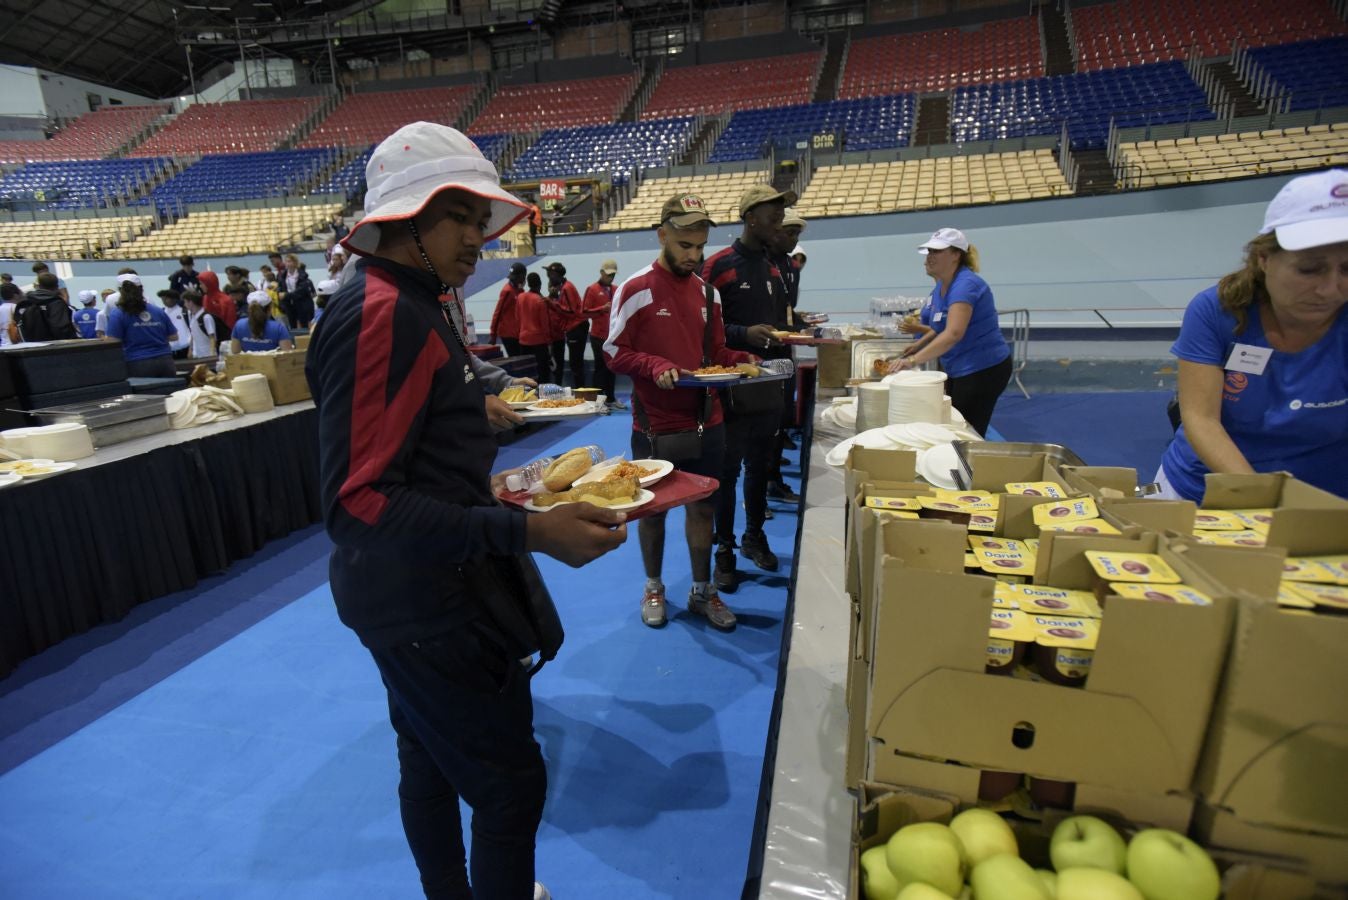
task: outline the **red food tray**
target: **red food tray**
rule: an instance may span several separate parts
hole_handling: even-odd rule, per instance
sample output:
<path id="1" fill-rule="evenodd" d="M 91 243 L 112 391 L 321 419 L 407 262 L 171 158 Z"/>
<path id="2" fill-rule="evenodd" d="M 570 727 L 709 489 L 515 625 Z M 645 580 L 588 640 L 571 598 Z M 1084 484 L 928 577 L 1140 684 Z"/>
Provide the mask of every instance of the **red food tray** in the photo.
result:
<path id="1" fill-rule="evenodd" d="M 625 511 L 629 521 L 640 519 L 707 498 L 718 488 L 718 479 L 675 470 L 649 488 L 655 496 L 648 504 Z M 525 491 L 505 491 L 498 495 L 503 503 L 521 509 L 530 495 Z"/>

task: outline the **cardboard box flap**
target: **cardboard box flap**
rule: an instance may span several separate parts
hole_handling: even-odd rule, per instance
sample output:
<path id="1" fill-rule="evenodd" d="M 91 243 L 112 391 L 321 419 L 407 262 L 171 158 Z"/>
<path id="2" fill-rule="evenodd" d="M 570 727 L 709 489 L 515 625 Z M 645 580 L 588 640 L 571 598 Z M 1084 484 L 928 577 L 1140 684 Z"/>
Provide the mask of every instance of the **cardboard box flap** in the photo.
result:
<path id="1" fill-rule="evenodd" d="M 1202 845 L 1257 854 L 1266 858 L 1274 865 L 1290 865 L 1306 869 L 1322 886 L 1313 894 L 1291 895 L 1296 897 L 1342 898 L 1348 885 L 1348 839 L 1267 827 L 1245 822 L 1223 809 L 1200 805 L 1195 816 L 1195 837 Z M 1265 894 L 1258 894 L 1259 900 L 1264 900 Z"/>
<path id="2" fill-rule="evenodd" d="M 859 472 L 867 474 L 870 479 L 875 480 L 913 482 L 917 477 L 916 462 L 917 452 L 909 450 L 889 450 L 868 448 L 853 445 L 849 451 L 845 465 L 845 473 Z"/>
<path id="3" fill-rule="evenodd" d="M 1282 574 L 1284 554 L 1280 549 L 1216 546 L 1198 543 L 1191 538 L 1170 536 L 1163 542 L 1166 552 L 1185 561 L 1189 565 L 1199 570 L 1202 576 L 1219 586 L 1224 593 L 1258 603 L 1260 599 L 1271 604 L 1276 597 Z"/>
<path id="4" fill-rule="evenodd" d="M 858 810 L 854 830 L 854 839 L 862 851 L 884 842 L 897 831 L 909 824 L 932 821 L 948 824 L 958 807 L 958 799 L 905 788 L 900 788 L 863 782 L 858 789 Z"/>
<path id="5" fill-rule="evenodd" d="M 1281 509 L 1275 511 L 1265 544 L 1271 548 L 1284 549 L 1289 556 L 1307 556 L 1341 554 L 1348 543 L 1348 505 L 1341 509 L 1313 508 L 1301 508 Z"/>
<path id="6" fill-rule="evenodd" d="M 1087 493 L 1098 498 L 1110 497 L 1123 498 L 1134 498 L 1138 481 L 1137 470 L 1124 467 L 1082 466 L 1061 465 L 1058 470 L 1065 480 L 1067 487 Z"/>
<path id="7" fill-rule="evenodd" d="M 1348 501 L 1295 479 L 1289 472 L 1252 474 L 1226 474 L 1210 473 L 1205 476 L 1205 492 L 1202 507 L 1214 509 L 1243 509 L 1274 508 L 1321 509 L 1348 508 Z"/>
<path id="8" fill-rule="evenodd" d="M 1302 823 L 1311 830 L 1348 839 L 1348 777 L 1326 777 L 1326 773 L 1348 771 L 1348 724 L 1341 722 L 1317 722 L 1293 733 L 1285 733 L 1278 721 L 1264 720 L 1252 711 L 1235 713 L 1241 726 L 1264 738 L 1264 749 L 1247 763 L 1223 793 L 1209 798 L 1214 804 L 1228 808 L 1239 814 L 1241 810 L 1255 810 L 1252 824 L 1258 824 L 1259 809 L 1282 811 L 1278 822 L 1294 820 Z"/>
<path id="9" fill-rule="evenodd" d="M 1101 498 L 1098 505 L 1103 517 L 1118 527 L 1126 525 L 1136 525 L 1154 531 L 1193 534 L 1197 505 L 1191 501 L 1123 498 Z"/>
<path id="10" fill-rule="evenodd" d="M 881 708 L 879 692 L 871 698 L 871 734 L 890 751 L 957 760 L 975 767 L 1006 768 L 1009 755 L 1017 760 L 1015 769 L 1056 779 L 1106 784 L 1127 782 L 1140 791 L 1165 791 L 1170 784 L 1187 783 L 1193 762 L 1173 746 L 1155 718 L 1134 698 L 1110 696 L 975 672 L 939 668 L 916 680 Z M 951 697 L 962 698 L 959 718 L 950 717 Z M 1019 737 L 1027 725 L 1033 728 L 1033 741 L 1024 747 Z M 1120 735 L 1128 735 L 1127 743 L 1119 743 Z"/>
<path id="11" fill-rule="evenodd" d="M 971 489 L 984 490 L 996 493 L 1005 493 L 1005 484 L 1044 481 L 1060 481 L 1057 471 L 1047 460 L 1046 454 L 1040 453 L 1025 455 L 978 453 L 971 458 Z"/>

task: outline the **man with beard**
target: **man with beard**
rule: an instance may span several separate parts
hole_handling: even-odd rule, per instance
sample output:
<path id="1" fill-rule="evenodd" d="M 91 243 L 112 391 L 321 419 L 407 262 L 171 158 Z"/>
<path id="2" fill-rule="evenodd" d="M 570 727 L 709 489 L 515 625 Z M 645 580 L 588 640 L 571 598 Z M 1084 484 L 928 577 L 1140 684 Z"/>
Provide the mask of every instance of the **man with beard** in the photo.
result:
<path id="1" fill-rule="evenodd" d="M 657 234 L 662 250 L 659 258 L 624 282 L 614 294 L 609 334 L 603 348 L 611 371 L 630 376 L 633 382 L 632 459 L 666 458 L 682 471 L 714 478 L 720 477 L 725 438 L 720 403 L 713 390 L 674 387 L 681 374 L 709 364 L 727 366 L 758 361 L 752 354 L 727 349 L 718 296 L 697 274 L 712 222 L 700 197 L 682 193 L 665 202 Z M 711 543 L 716 495 L 685 507 L 685 533 L 694 581 L 688 597 L 689 612 L 706 617 L 712 626 L 722 630 L 734 629 L 737 620 L 711 583 Z M 665 514 L 640 519 L 639 534 L 646 584 L 641 606 L 642 621 L 653 628 L 665 625 L 667 616 L 662 570 L 665 536 Z M 659 439 L 681 432 L 698 435 L 682 459 L 652 452 Z"/>

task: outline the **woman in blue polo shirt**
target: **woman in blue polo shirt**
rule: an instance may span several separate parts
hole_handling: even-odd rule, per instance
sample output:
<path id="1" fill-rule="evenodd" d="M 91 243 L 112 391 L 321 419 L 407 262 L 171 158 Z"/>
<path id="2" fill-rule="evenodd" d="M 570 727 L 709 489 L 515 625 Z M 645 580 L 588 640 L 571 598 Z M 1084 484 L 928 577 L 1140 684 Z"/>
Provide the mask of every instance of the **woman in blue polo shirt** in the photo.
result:
<path id="1" fill-rule="evenodd" d="M 1305 482 L 1348 498 L 1348 312 L 1348 170 L 1338 168 L 1290 180 L 1268 206 L 1261 234 L 1247 245 L 1245 266 L 1196 296 L 1187 307 L 1178 339 L 1170 351 L 1179 358 L 1179 399 L 1182 424 L 1165 453 L 1157 477 L 1163 496 L 1202 501 L 1207 472 L 1230 473 L 1288 471 Z"/>
<path id="2" fill-rule="evenodd" d="M 129 377 L 174 377 L 176 373 L 170 342 L 177 339 L 177 330 L 163 309 L 146 301 L 141 280 L 138 275 L 128 273 L 117 276 L 119 297 L 116 306 L 108 305 L 106 338 L 121 340 Z"/>
<path id="3" fill-rule="evenodd" d="M 937 282 L 921 315 L 924 335 L 903 358 L 890 365 L 892 373 L 938 359 L 947 376 L 946 389 L 953 406 L 980 435 L 987 432 L 996 402 L 1009 382 L 1012 372 L 1011 351 L 1001 332 L 993 295 L 989 286 L 978 274 L 978 252 L 961 231 L 944 227 L 918 248 L 925 256 L 925 272 Z"/>
<path id="4" fill-rule="evenodd" d="M 235 353 L 294 349 L 291 334 L 284 324 L 271 317 L 272 298 L 264 291 L 255 291 L 247 294 L 247 317 L 236 323 L 232 333 L 231 351 Z"/>

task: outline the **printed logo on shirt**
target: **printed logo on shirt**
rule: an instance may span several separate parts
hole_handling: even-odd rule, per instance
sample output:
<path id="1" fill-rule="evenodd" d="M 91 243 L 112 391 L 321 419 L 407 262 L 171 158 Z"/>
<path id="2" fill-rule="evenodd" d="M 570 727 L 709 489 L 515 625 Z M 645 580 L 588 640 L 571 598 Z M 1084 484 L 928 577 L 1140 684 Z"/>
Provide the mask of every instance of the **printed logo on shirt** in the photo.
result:
<path id="1" fill-rule="evenodd" d="M 669 309 L 665 308 L 661 308 L 654 314 L 658 317 L 672 317 L 672 313 Z"/>
<path id="2" fill-rule="evenodd" d="M 463 368 L 464 374 L 464 383 L 466 384 L 475 380 L 475 376 L 471 369 L 470 365 L 465 364 Z"/>
<path id="3" fill-rule="evenodd" d="M 1294 411 L 1305 409 L 1330 409 L 1348 405 L 1348 398 L 1342 398 L 1338 400 L 1321 402 L 1305 401 L 1298 399 L 1294 399 L 1289 404 L 1289 408 Z"/>
<path id="4" fill-rule="evenodd" d="M 1225 379 L 1226 391 L 1231 395 L 1239 394 L 1248 387 L 1249 381 L 1247 374 L 1239 372 L 1230 371 L 1226 373 Z"/>
<path id="5" fill-rule="evenodd" d="M 741 282 L 738 286 L 740 290 L 751 290 L 751 285 L 747 282 Z"/>

